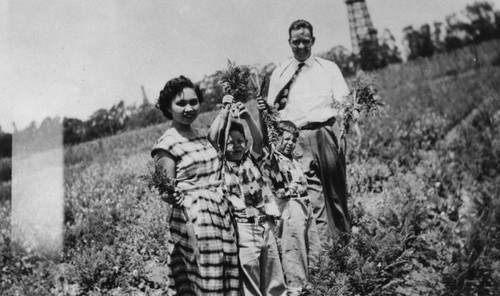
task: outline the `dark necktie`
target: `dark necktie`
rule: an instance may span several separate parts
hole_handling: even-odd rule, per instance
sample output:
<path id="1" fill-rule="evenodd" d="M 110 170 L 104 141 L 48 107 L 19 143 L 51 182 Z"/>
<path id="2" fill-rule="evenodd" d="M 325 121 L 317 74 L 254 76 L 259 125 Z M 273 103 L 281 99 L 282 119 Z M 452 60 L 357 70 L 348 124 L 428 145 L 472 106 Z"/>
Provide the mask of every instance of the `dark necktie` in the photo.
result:
<path id="1" fill-rule="evenodd" d="M 305 64 L 305 63 L 300 62 L 302 63 L 299 63 L 297 68 L 293 75 L 290 79 L 281 90 L 276 97 L 274 104 L 274 106 L 278 109 L 276 110 L 281 110 L 286 106 L 288 99 L 289 91 L 290 87 L 295 80 L 299 73 L 302 68 Z"/>

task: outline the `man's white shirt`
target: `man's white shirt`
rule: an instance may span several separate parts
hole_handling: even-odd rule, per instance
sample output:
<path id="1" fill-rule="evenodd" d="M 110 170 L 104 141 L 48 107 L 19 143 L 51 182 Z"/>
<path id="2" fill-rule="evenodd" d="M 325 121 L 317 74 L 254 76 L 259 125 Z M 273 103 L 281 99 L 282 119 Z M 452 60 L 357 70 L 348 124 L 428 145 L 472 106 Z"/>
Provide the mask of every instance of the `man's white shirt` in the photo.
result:
<path id="1" fill-rule="evenodd" d="M 341 102 L 345 99 L 349 92 L 348 87 L 338 66 L 333 62 L 320 58 L 312 56 L 305 61 L 305 64 L 292 84 L 289 91 L 288 100 L 285 108 L 280 111 L 280 119 L 292 121 L 299 127 L 312 122 L 323 122 L 331 118 L 337 116 L 338 110 L 334 109 L 332 105 L 334 100 Z M 272 107 L 279 92 L 290 79 L 293 75 L 298 66 L 299 62 L 294 58 L 286 62 L 279 64 L 273 72 L 271 78 L 267 101 Z"/>

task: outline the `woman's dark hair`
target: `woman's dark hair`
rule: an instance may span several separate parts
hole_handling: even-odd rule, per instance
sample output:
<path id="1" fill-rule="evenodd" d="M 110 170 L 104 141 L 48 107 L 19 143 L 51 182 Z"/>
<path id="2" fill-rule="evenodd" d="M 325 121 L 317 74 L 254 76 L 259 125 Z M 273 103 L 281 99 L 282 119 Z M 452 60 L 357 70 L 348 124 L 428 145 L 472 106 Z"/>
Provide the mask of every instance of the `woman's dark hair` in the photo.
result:
<path id="1" fill-rule="evenodd" d="M 311 24 L 308 21 L 300 19 L 295 21 L 290 25 L 289 30 L 289 38 L 291 38 L 291 33 L 293 30 L 297 30 L 303 28 L 308 29 L 310 32 L 312 38 L 313 36 L 313 28 Z"/>
<path id="2" fill-rule="evenodd" d="M 173 100 L 178 94 L 182 92 L 184 88 L 192 88 L 195 92 L 197 97 L 200 104 L 203 102 L 203 93 L 198 86 L 193 84 L 191 80 L 181 75 L 168 81 L 165 85 L 163 89 L 160 93 L 158 100 L 155 106 L 161 111 L 166 118 L 172 119 L 172 115 L 169 109 Z"/>
<path id="3" fill-rule="evenodd" d="M 299 136 L 299 130 L 296 125 L 292 122 L 291 121 L 283 120 L 278 123 L 278 133 L 281 137 L 285 131 L 286 131 L 290 133 L 296 138 L 300 137 Z"/>
<path id="4" fill-rule="evenodd" d="M 239 122 L 235 121 L 231 121 L 231 126 L 230 124 L 229 132 L 236 131 L 242 134 L 242 135 L 246 140 L 244 125 Z M 225 129 L 223 129 L 220 131 L 219 138 L 219 148 L 222 149 L 223 149 L 224 145 L 224 142 L 227 140 L 223 137 L 225 137 Z"/>

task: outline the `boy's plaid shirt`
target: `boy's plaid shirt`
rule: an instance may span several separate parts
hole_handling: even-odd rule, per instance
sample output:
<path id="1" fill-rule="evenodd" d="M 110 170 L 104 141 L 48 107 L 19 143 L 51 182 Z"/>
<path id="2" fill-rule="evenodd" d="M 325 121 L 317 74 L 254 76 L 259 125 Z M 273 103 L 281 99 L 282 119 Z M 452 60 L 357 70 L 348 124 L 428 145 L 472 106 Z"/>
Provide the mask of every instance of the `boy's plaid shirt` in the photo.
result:
<path id="1" fill-rule="evenodd" d="M 263 172 L 270 181 L 271 182 L 273 191 L 278 198 L 294 196 L 302 196 L 307 193 L 307 179 L 302 169 L 300 162 L 294 158 L 287 157 L 278 151 L 273 147 L 269 148 L 265 148 L 262 163 Z"/>
<path id="2" fill-rule="evenodd" d="M 222 173 L 224 182 L 223 187 L 225 194 L 232 205 L 236 217 L 243 218 L 258 217 L 266 214 L 265 209 L 266 205 L 272 202 L 274 198 L 270 187 L 259 167 L 258 161 L 253 156 L 250 152 L 247 152 L 243 159 L 239 162 L 230 161 L 224 158 L 223 163 L 224 163 Z"/>

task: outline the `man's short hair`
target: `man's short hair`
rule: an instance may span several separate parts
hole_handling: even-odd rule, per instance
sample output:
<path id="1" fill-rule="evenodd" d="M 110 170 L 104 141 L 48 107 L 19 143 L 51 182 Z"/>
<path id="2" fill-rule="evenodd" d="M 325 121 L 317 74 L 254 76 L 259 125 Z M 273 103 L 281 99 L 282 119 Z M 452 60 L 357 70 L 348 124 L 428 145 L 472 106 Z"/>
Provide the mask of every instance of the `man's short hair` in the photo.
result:
<path id="1" fill-rule="evenodd" d="M 313 37 L 313 28 L 311 24 L 308 21 L 300 19 L 293 22 L 292 23 L 289 28 L 289 38 L 291 38 L 291 33 L 293 30 L 297 30 L 303 28 L 305 28 L 309 30 L 311 34 L 311 37 Z"/>

